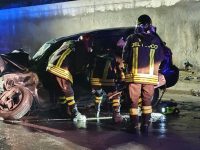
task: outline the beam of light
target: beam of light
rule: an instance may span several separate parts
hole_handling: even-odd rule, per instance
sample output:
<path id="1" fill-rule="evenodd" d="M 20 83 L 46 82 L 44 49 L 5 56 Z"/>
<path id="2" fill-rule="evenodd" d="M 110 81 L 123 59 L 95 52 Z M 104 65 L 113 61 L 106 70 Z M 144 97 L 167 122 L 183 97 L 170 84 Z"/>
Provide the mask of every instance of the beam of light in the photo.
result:
<path id="1" fill-rule="evenodd" d="M 23 33 L 23 24 L 27 22 L 32 22 L 40 18 L 44 18 L 43 19 L 61 15 L 63 13 L 62 10 L 62 6 L 60 3 L 56 3 L 54 4 L 50 4 L 34 6 L 24 7 L 8 9 L 4 9 L 0 10 L 0 34 L 1 32 L 0 41 L 0 53 L 7 53 L 11 51 L 11 49 L 16 48 L 20 48 L 22 44 L 23 40 L 22 38 L 21 40 L 19 39 L 15 44 L 16 38 L 18 33 Z M 67 3 L 66 1 L 65 6 Z"/>

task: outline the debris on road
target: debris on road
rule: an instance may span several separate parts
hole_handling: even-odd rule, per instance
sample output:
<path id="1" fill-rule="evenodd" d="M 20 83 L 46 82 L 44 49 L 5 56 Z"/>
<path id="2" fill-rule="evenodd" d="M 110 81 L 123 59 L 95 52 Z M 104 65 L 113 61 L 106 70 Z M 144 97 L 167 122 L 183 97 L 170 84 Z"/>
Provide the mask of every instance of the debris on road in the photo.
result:
<path id="1" fill-rule="evenodd" d="M 198 90 L 196 90 L 192 89 L 191 92 L 192 95 L 195 96 L 200 96 L 200 91 Z"/>
<path id="2" fill-rule="evenodd" d="M 151 122 L 165 122 L 166 120 L 166 116 L 164 114 L 160 113 L 151 113 L 151 119 L 150 117 Z"/>

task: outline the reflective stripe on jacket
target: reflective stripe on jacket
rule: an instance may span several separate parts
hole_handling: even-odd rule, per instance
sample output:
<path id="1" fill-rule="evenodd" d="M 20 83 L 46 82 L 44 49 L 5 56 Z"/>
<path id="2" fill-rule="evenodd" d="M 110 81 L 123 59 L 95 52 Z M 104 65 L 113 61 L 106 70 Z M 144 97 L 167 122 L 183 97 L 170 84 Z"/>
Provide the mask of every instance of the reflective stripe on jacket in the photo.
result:
<path id="1" fill-rule="evenodd" d="M 116 67 L 116 63 L 115 59 L 113 55 L 105 54 L 106 55 L 102 55 L 96 56 L 94 64 L 94 69 L 93 69 L 91 74 L 90 81 L 91 85 L 96 86 L 114 86 L 117 84 L 115 83 L 116 77 L 116 73 L 115 69 Z"/>
<path id="2" fill-rule="evenodd" d="M 74 42 L 72 41 L 67 41 L 69 42 L 64 42 L 62 46 L 51 55 L 48 62 L 47 71 L 55 75 L 70 81 L 72 84 L 73 82 L 73 78 L 69 70 L 68 70 L 64 67 L 68 67 L 68 65 L 69 65 L 67 60 L 66 59 L 70 54 L 73 51 L 74 47 Z"/>
<path id="3" fill-rule="evenodd" d="M 131 34 L 127 39 L 127 41 L 123 51 L 123 56 L 124 62 L 128 65 L 127 69 L 127 73 L 125 75 L 125 80 L 126 82 L 130 82 L 148 84 L 158 84 L 158 72 L 159 66 L 161 62 L 164 58 L 164 54 L 160 39 L 155 35 L 151 34 Z"/>

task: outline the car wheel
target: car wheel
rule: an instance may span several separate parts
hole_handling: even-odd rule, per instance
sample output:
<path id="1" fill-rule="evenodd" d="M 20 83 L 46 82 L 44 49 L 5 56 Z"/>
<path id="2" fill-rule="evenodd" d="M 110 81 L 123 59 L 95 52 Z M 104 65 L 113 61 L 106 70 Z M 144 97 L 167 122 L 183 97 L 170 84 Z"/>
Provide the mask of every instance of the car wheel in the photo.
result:
<path id="1" fill-rule="evenodd" d="M 0 116 L 4 118 L 5 119 L 19 119 L 25 115 L 30 109 L 32 105 L 33 100 L 33 96 L 31 92 L 26 88 L 21 86 L 13 86 L 8 90 L 3 92 L 0 97 Z"/>

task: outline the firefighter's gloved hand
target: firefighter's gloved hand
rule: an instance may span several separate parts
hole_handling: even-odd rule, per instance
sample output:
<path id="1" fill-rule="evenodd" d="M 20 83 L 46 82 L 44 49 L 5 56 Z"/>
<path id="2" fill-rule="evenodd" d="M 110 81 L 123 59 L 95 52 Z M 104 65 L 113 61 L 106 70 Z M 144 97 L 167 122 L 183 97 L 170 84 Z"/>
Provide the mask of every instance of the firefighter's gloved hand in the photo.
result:
<path id="1" fill-rule="evenodd" d="M 159 72 L 158 77 L 159 83 L 155 86 L 153 87 L 156 88 L 160 87 L 166 84 L 166 80 L 164 75 L 160 73 Z"/>
<path id="2" fill-rule="evenodd" d="M 73 51 L 75 51 L 74 46 L 75 48 L 74 42 L 73 42 L 69 40 L 70 41 L 65 41 L 61 46 L 59 49 L 61 49 L 65 50 L 69 49 Z"/>
<path id="3" fill-rule="evenodd" d="M 79 122 L 77 121 L 86 122 L 87 118 L 86 120 L 86 116 L 81 114 L 82 113 L 77 113 L 77 115 L 73 118 L 73 122 Z"/>

